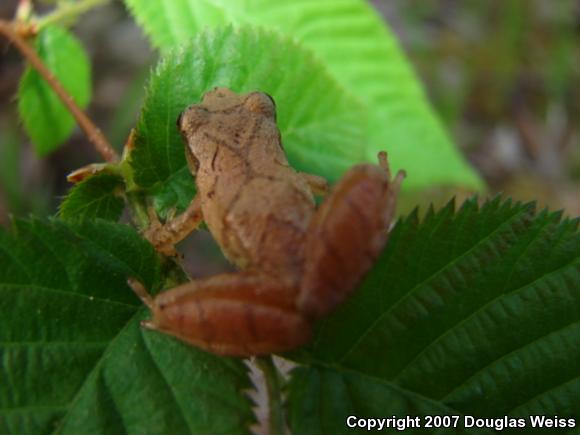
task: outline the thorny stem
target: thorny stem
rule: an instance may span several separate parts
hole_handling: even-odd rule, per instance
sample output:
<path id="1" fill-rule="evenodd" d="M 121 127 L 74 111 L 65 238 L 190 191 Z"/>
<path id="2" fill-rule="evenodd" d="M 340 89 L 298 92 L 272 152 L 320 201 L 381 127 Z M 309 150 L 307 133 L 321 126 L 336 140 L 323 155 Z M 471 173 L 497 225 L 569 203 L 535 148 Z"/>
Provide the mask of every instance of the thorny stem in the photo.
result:
<path id="1" fill-rule="evenodd" d="M 110 0 L 83 0 L 73 3 L 65 3 L 61 5 L 53 12 L 38 20 L 36 24 L 39 30 L 49 25 L 65 21 L 69 18 L 74 18 L 93 8 L 110 2 Z"/>
<path id="2" fill-rule="evenodd" d="M 34 69 L 38 72 L 54 91 L 75 119 L 89 140 L 101 155 L 106 162 L 116 162 L 119 158 L 116 152 L 101 132 L 77 104 L 39 57 L 33 48 L 21 37 L 15 29 L 12 23 L 4 20 L 0 20 L 0 33 L 10 40 L 28 61 Z"/>
<path id="3" fill-rule="evenodd" d="M 279 372 L 274 364 L 271 356 L 256 357 L 256 363 L 262 372 L 264 376 L 266 384 L 268 398 L 269 418 L 269 433 L 272 435 L 285 435 L 286 433 L 281 387 L 280 383 L 281 379 Z"/>

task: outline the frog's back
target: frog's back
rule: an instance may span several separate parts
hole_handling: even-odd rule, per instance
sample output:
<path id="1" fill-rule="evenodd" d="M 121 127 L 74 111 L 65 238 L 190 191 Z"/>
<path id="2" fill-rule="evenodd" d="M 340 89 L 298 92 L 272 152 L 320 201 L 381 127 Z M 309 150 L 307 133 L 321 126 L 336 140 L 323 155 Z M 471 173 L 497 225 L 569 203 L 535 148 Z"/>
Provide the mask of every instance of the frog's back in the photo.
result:
<path id="1" fill-rule="evenodd" d="M 220 149 L 217 157 L 213 161 L 213 168 L 200 168 L 198 179 L 198 187 L 202 196 L 202 208 L 208 226 L 226 256 L 241 269 L 258 268 L 263 272 L 280 273 L 296 273 L 302 266 L 302 251 L 305 234 L 314 210 L 314 201 L 311 191 L 302 177 L 286 163 L 285 156 L 273 155 L 268 158 L 256 159 L 243 158 L 230 149 Z M 203 170 L 207 171 L 204 177 Z"/>
<path id="2" fill-rule="evenodd" d="M 311 195 L 299 184 L 292 183 L 287 180 L 264 177 L 256 177 L 250 181 L 240 193 L 239 197 L 231 206 L 225 220 L 227 228 L 226 235 L 226 248 L 249 263 L 239 265 L 248 268 L 256 267 L 261 270 L 276 273 L 290 272 L 295 276 L 301 268 L 305 235 L 314 210 L 314 203 Z"/>

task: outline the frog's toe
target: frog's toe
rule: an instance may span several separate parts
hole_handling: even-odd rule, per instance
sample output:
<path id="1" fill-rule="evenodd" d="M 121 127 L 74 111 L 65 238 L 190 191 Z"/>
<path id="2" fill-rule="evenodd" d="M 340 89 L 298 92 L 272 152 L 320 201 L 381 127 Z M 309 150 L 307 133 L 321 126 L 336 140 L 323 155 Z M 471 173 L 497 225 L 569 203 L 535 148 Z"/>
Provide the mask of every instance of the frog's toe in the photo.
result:
<path id="1" fill-rule="evenodd" d="M 141 327 L 151 330 L 156 330 L 158 329 L 153 321 L 149 320 L 145 320 L 140 322 Z"/>

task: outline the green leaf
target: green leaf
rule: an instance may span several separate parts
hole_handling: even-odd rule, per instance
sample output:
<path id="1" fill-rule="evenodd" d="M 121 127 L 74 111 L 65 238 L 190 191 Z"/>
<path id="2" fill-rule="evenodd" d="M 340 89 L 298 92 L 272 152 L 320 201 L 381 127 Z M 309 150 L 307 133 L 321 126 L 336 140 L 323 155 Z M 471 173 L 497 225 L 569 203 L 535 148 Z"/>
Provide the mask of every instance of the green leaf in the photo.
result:
<path id="1" fill-rule="evenodd" d="M 534 206 L 494 200 L 479 208 L 472 198 L 456 213 L 452 203 L 437 213 L 431 211 L 420 224 L 416 213 L 399 222 L 391 234 L 390 241 L 376 265 L 352 298 L 332 316 L 319 324 L 313 345 L 294 356 L 311 366 L 294 374 L 289 404 L 296 433 L 325 433 L 316 429 L 305 432 L 298 430 L 307 419 L 311 428 L 327 427 L 331 420 L 345 421 L 347 413 L 378 414 L 371 401 L 360 392 L 372 390 L 383 407 L 382 415 L 411 415 L 419 413 L 466 415 L 485 417 L 544 415 L 579 417 L 577 404 L 580 398 L 580 238 L 578 219 L 560 221 L 560 213 L 534 212 Z M 331 406 L 322 400 L 332 391 L 338 391 Z"/>
<path id="2" fill-rule="evenodd" d="M 312 365 L 314 366 L 296 368 L 291 373 L 291 381 L 289 387 L 290 406 L 288 408 L 288 420 L 293 433 L 308 435 L 313 434 L 332 434 L 353 433 L 354 420 L 348 420 L 349 415 L 361 418 L 389 418 L 393 416 L 412 419 L 419 417 L 419 424 L 400 426 L 404 423 L 389 423 L 391 430 L 383 429 L 388 433 L 403 432 L 414 433 L 447 434 L 451 432 L 447 428 L 435 429 L 425 427 L 425 421 L 422 416 L 463 416 L 455 410 L 441 403 L 400 388 L 388 382 L 384 382 L 357 372 Z M 462 418 L 452 433 L 494 433 L 493 431 L 473 429 L 464 430 Z M 358 433 L 369 433 L 369 428 L 361 429 Z M 379 430 L 376 425 L 373 430 Z"/>
<path id="3" fill-rule="evenodd" d="M 183 212 L 191 202 L 195 194 L 195 184 L 194 179 L 188 167 L 184 166 L 167 179 L 164 183 L 158 185 L 150 191 L 154 201 L 154 206 L 158 213 L 162 218 L 166 218 L 169 212 L 174 209 L 178 212 Z"/>
<path id="4" fill-rule="evenodd" d="M 128 276 L 138 277 L 147 287 L 157 290 L 161 284 L 160 264 L 152 247 L 127 226 L 98 220 L 69 223 L 56 220 L 48 222 L 36 221 L 17 221 L 11 234 L 0 231 L 0 377 L 0 432 L 13 434 L 50 433 L 68 434 L 153 433 L 248 433 L 246 428 L 252 420 L 251 403 L 241 390 L 250 387 L 245 366 L 239 361 L 216 357 L 194 349 L 166 336 L 141 329 L 139 323 L 146 312 L 126 284 Z"/>
<path id="5" fill-rule="evenodd" d="M 123 190 L 124 184 L 122 178 L 116 175 L 105 173 L 101 173 L 87 178 L 74 186 L 59 207 L 59 215 L 65 219 L 87 219 L 102 218 L 107 220 L 118 221 L 124 209 Z"/>
<path id="6" fill-rule="evenodd" d="M 368 3 L 363 0 L 300 0 L 289 2 L 266 0 L 178 0 L 169 2 L 160 0 L 125 0 L 133 14 L 157 47 L 165 50 L 189 40 L 204 29 L 232 23 L 236 25 L 250 24 L 274 30 L 295 39 L 321 59 L 334 79 L 367 104 L 369 121 L 368 142 L 364 145 L 366 159 L 375 163 L 377 151 L 386 150 L 390 153 L 394 168 L 405 168 L 409 175 L 405 188 L 423 188 L 438 184 L 451 184 L 480 189 L 483 183 L 457 151 L 430 108 L 418 79 L 398 45 L 395 37 Z M 329 90 L 323 85 L 316 88 L 309 87 L 307 91 L 322 98 Z M 283 59 L 283 68 L 292 67 L 291 59 Z M 306 88 L 299 85 L 301 92 Z"/>
<path id="7" fill-rule="evenodd" d="M 242 94 L 259 89 L 267 92 L 276 99 L 278 111 L 278 123 L 290 162 L 298 169 L 324 175 L 333 180 L 354 162 L 363 158 L 365 112 L 356 99 L 346 92 L 328 76 L 323 66 L 293 42 L 276 34 L 251 28 L 235 30 L 230 27 L 200 34 L 194 41 L 166 55 L 151 78 L 145 103 L 137 128 L 136 147 L 130 155 L 137 185 L 151 189 L 154 199 L 166 208 L 177 205 L 183 208 L 184 199 L 193 197 L 194 189 L 192 179 L 187 173 L 183 141 L 175 125 L 179 115 L 187 106 L 200 101 L 203 94 L 217 86 L 228 87 Z M 326 91 L 320 94 L 312 91 L 323 87 Z"/>
<path id="8" fill-rule="evenodd" d="M 26 130 L 39 154 L 44 155 L 53 151 L 69 137 L 75 125 L 75 121 L 58 97 L 50 87 L 38 73 L 28 66 L 21 80 L 18 93 L 19 103 L 19 112 Z M 79 41 L 67 31 L 58 27 L 50 26 L 43 29 L 36 38 L 35 45 L 38 54 L 48 68 L 80 107 L 85 108 L 90 100 L 91 91 L 90 65 L 86 54 Z"/>

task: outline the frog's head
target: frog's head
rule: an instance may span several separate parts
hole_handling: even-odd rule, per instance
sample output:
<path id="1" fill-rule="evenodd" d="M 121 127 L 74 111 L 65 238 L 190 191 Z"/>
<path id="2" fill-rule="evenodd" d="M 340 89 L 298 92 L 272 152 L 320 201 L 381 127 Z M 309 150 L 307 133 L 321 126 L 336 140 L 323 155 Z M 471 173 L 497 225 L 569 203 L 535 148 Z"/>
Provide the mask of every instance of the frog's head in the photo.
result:
<path id="1" fill-rule="evenodd" d="M 274 100 L 268 94 L 260 92 L 254 92 L 243 95 L 239 95 L 226 88 L 216 88 L 204 95 L 201 103 L 191 105 L 184 111 L 180 115 L 177 120 L 177 126 L 183 137 L 189 142 L 199 129 L 213 120 L 216 123 L 226 120 L 221 118 L 242 118 L 246 115 L 254 116 L 261 115 L 276 121 L 276 108 Z"/>
<path id="2" fill-rule="evenodd" d="M 216 88 L 203 96 L 201 103 L 191 105 L 181 113 L 177 120 L 177 126 L 184 140 L 188 145 L 186 149 L 186 154 L 192 170 L 200 165 L 197 161 L 204 152 L 205 144 L 209 143 L 206 136 L 215 136 L 218 131 L 220 136 L 234 137 L 250 125 L 258 117 L 264 117 L 275 125 L 276 119 L 276 109 L 274 100 L 267 94 L 260 92 L 254 92 L 243 95 L 239 95 L 227 88 Z"/>

